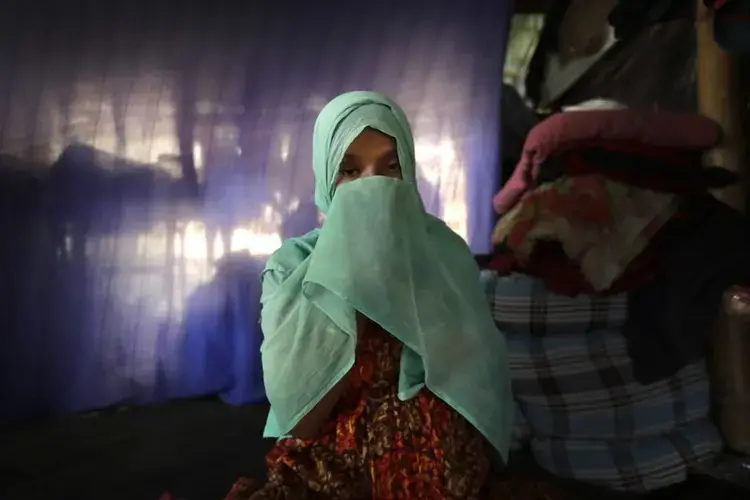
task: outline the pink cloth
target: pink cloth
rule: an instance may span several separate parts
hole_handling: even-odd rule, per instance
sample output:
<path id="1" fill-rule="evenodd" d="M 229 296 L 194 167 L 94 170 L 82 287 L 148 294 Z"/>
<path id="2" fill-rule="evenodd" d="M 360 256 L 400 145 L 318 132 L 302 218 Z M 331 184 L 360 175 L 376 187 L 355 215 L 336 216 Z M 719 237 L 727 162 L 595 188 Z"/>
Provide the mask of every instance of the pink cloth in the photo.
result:
<path id="1" fill-rule="evenodd" d="M 595 145 L 596 141 L 613 141 L 638 142 L 654 146 L 696 150 L 708 150 L 717 143 L 721 134 L 720 125 L 709 119 L 698 115 L 674 113 L 663 111 L 624 110 L 590 110 L 560 113 L 551 116 L 534 127 L 527 136 L 521 158 L 511 177 L 493 199 L 496 212 L 502 214 L 510 210 L 527 191 L 534 188 L 540 167 L 548 157 L 571 148 Z"/>

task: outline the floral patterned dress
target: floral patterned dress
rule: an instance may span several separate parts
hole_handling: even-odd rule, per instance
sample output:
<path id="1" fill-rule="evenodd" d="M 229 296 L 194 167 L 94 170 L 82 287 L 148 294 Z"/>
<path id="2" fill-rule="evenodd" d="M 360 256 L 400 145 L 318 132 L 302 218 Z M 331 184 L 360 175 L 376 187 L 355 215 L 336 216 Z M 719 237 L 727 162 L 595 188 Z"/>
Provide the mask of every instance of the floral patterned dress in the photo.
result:
<path id="1" fill-rule="evenodd" d="M 334 411 L 336 417 L 325 426 L 320 436 L 316 440 L 281 439 L 266 457 L 269 471 L 267 484 L 258 490 L 249 480 L 238 480 L 226 500 L 299 499 L 473 499 L 482 498 L 490 467 L 484 437 L 449 406 L 425 389 L 409 401 L 401 401 L 397 394 L 402 343 L 371 322 L 360 336 L 356 364 L 351 373 L 351 386 Z"/>

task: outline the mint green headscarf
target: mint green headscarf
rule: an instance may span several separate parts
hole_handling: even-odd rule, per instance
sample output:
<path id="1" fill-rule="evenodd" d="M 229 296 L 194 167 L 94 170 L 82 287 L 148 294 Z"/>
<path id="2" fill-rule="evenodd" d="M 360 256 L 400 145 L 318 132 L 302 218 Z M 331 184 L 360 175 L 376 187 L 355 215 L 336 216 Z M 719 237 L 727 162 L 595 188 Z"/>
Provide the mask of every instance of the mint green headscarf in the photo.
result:
<path id="1" fill-rule="evenodd" d="M 287 241 L 271 257 L 264 272 L 261 321 L 265 339 L 261 347 L 265 384 L 271 410 L 264 435 L 277 438 L 288 433 L 354 365 L 357 337 L 355 313 L 359 311 L 404 343 L 398 396 L 407 401 L 425 387 L 447 403 L 474 425 L 503 457 L 507 458 L 513 411 L 505 338 L 495 327 L 478 278 L 478 268 L 465 242 L 441 221 L 426 213 L 416 188 L 414 142 L 408 122 L 401 108 L 384 96 L 369 92 L 351 92 L 335 98 L 320 113 L 314 129 L 313 162 L 316 184 L 316 205 L 327 215 L 323 228 Z M 368 126 L 395 139 L 403 180 L 381 177 L 361 179 L 335 186 L 340 163 L 350 143 Z"/>

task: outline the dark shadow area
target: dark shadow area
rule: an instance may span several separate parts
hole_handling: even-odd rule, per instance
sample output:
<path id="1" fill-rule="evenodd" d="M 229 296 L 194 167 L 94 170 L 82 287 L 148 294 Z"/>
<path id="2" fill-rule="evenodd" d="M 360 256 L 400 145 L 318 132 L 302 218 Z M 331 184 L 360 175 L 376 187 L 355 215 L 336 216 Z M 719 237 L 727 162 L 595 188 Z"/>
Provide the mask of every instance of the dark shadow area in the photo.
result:
<path id="1" fill-rule="evenodd" d="M 616 45 L 609 51 L 600 60 L 553 104 L 557 106 L 571 105 L 595 98 L 613 99 L 633 108 L 662 109 L 695 113 L 697 104 L 695 69 L 696 40 L 694 22 L 688 18 L 647 27 L 631 39 Z"/>
<path id="2" fill-rule="evenodd" d="M 132 408 L 123 407 L 109 411 L 70 417 L 40 425 L 20 427 L 6 430 L 0 437 L 0 494 L 4 500 L 26 500 L 68 498 L 83 500 L 156 500 L 167 489 L 177 497 L 189 500 L 215 500 L 223 497 L 239 475 L 263 480 L 265 473 L 264 456 L 274 442 L 260 438 L 268 409 L 266 405 L 231 407 L 213 398 L 174 402 L 154 407 Z M 705 477 L 693 477 L 686 483 L 645 496 L 618 493 L 569 481 L 552 478 L 523 456 L 516 456 L 511 467 L 518 467 L 525 476 L 559 482 L 569 493 L 569 498 L 577 500 L 635 500 L 639 498 L 654 500 L 699 500 L 704 499 L 741 500 L 747 498 L 747 492 Z"/>
<path id="3" fill-rule="evenodd" d="M 203 399 L 142 408 L 120 408 L 104 412 L 71 417 L 56 422 L 16 428 L 0 436 L 0 497 L 7 500 L 55 498 L 143 500 L 156 500 L 166 490 L 191 500 L 224 498 L 237 476 L 264 477 L 264 455 L 273 442 L 260 438 L 267 411 L 266 405 L 233 407 L 213 399 Z"/>

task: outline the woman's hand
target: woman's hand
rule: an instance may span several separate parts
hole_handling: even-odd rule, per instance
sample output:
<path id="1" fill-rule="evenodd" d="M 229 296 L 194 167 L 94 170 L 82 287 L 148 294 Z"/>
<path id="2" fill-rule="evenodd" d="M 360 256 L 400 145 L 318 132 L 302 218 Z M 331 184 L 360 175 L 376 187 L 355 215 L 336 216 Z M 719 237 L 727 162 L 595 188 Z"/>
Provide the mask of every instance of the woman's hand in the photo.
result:
<path id="1" fill-rule="evenodd" d="M 326 422 L 331 418 L 336 418 L 332 414 L 335 406 L 348 389 L 350 385 L 350 373 L 347 373 L 321 400 L 292 430 L 290 434 L 296 438 L 307 440 L 312 440 L 319 436 L 322 429 Z"/>
<path id="2" fill-rule="evenodd" d="M 315 439 L 319 434 L 326 422 L 331 418 L 336 418 L 332 414 L 336 405 L 349 389 L 351 385 L 351 379 L 352 371 L 350 370 L 321 400 L 291 431 L 291 435 L 297 438 L 305 440 Z M 361 338 L 371 321 L 357 311 L 356 313 L 357 339 Z M 355 366 L 352 370 L 356 369 L 356 359 Z"/>

